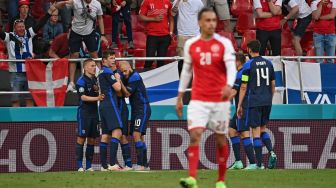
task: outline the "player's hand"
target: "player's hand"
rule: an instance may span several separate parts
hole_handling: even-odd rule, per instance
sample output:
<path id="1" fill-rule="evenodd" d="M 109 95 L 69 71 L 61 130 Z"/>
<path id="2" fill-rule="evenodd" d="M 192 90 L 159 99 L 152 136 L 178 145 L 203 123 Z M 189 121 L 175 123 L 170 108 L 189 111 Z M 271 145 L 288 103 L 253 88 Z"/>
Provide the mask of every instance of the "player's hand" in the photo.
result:
<path id="1" fill-rule="evenodd" d="M 154 21 L 157 22 L 161 22 L 163 19 L 164 18 L 162 14 L 159 15 L 155 17 L 154 16 Z"/>
<path id="2" fill-rule="evenodd" d="M 183 102 L 181 98 L 177 98 L 176 107 L 176 112 L 177 116 L 181 119 L 183 114 Z"/>
<path id="3" fill-rule="evenodd" d="M 105 44 L 107 47 L 109 43 L 106 37 L 105 36 L 101 36 L 101 40 L 104 44 L 105 42 Z"/>
<path id="4" fill-rule="evenodd" d="M 242 118 L 243 110 L 242 106 L 238 106 L 237 111 L 237 116 L 240 120 L 241 116 Z"/>
<path id="5" fill-rule="evenodd" d="M 126 1 L 124 1 L 119 5 L 122 7 L 126 6 Z"/>
<path id="6" fill-rule="evenodd" d="M 122 77 L 118 74 L 120 73 L 115 73 L 114 75 L 117 80 L 120 80 L 121 78 Z"/>
<path id="7" fill-rule="evenodd" d="M 66 4 L 70 4 L 72 2 L 68 1 L 59 1 L 61 2 L 57 2 L 53 5 L 58 9 L 61 9 L 65 7 Z"/>
<path id="8" fill-rule="evenodd" d="M 98 97 L 98 101 L 100 101 L 104 100 L 105 96 L 104 94 L 100 94 Z"/>
<path id="9" fill-rule="evenodd" d="M 225 86 L 222 90 L 222 94 L 221 92 L 222 96 L 222 100 L 225 101 L 230 100 L 231 94 L 231 87 L 227 85 L 228 86 Z"/>

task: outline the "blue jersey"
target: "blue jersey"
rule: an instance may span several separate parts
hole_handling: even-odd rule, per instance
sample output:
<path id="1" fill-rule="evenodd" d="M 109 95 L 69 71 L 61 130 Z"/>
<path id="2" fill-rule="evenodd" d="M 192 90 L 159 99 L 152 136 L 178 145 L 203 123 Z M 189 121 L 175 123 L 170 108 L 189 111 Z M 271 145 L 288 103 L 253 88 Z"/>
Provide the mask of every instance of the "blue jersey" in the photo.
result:
<path id="1" fill-rule="evenodd" d="M 90 78 L 88 76 L 84 75 L 77 80 L 76 87 L 79 98 L 79 108 L 83 113 L 87 113 L 93 115 L 97 115 L 98 111 L 97 110 L 97 101 L 90 102 L 81 100 L 81 96 L 84 95 L 92 97 L 97 97 L 99 93 L 98 92 L 99 88 L 98 90 L 97 78 L 96 77 Z"/>
<path id="2" fill-rule="evenodd" d="M 98 77 L 101 93 L 105 95 L 105 99 L 100 102 L 100 106 L 103 107 L 110 107 L 117 108 L 117 103 L 118 99 L 117 94 L 113 88 L 112 85 L 116 83 L 117 81 L 112 70 L 109 68 L 103 65 Z"/>
<path id="3" fill-rule="evenodd" d="M 260 56 L 255 57 L 244 64 L 243 68 L 242 79 L 241 79 L 243 83 L 247 83 L 247 90 L 246 97 L 244 100 L 244 106 L 249 108 L 250 107 L 264 106 L 268 106 L 272 105 L 272 96 L 273 98 L 272 89 L 272 82 L 275 78 L 275 74 L 274 69 L 272 63 L 268 60 Z"/>
<path id="4" fill-rule="evenodd" d="M 129 96 L 131 106 L 132 108 L 132 114 L 137 113 L 146 113 L 145 111 L 146 109 L 149 105 L 149 100 L 148 98 L 146 89 L 142 79 L 139 73 L 135 71 L 133 71 L 127 81 L 126 86 L 127 89 L 131 94 L 130 98 Z"/>
<path id="5" fill-rule="evenodd" d="M 127 108 L 127 103 L 126 105 L 125 97 L 118 97 L 118 105 L 121 112 L 123 111 L 123 109 Z M 124 76 L 119 70 L 117 70 L 113 71 L 114 74 L 118 73 L 120 76 L 121 80 L 124 85 L 126 85 L 126 80 Z"/>
<path id="6" fill-rule="evenodd" d="M 240 70 L 238 70 L 236 77 L 236 78 L 233 88 L 234 89 L 238 92 L 237 93 L 235 96 L 235 105 L 237 108 L 239 100 L 239 95 L 241 83 L 241 79 L 243 71 L 242 67 Z"/>

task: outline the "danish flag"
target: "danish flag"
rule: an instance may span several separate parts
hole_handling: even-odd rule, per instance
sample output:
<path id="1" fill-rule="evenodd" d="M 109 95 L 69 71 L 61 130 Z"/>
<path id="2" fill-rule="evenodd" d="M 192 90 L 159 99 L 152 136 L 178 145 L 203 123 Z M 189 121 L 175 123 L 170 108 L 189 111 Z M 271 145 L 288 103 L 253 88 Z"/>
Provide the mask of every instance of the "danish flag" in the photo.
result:
<path id="1" fill-rule="evenodd" d="M 55 106 L 63 106 L 65 100 L 66 88 L 68 80 L 68 59 L 59 59 L 53 62 L 50 62 L 46 64 L 39 60 L 34 59 L 30 59 L 25 61 L 26 68 L 26 72 L 28 84 L 29 89 L 37 106 L 46 106 L 50 107 Z"/>

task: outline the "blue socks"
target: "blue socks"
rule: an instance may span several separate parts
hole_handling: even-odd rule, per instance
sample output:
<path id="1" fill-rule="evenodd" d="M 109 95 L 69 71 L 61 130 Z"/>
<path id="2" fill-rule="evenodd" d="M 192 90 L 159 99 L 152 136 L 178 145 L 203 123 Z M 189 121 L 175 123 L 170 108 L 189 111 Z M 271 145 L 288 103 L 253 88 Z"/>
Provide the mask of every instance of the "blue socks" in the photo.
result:
<path id="1" fill-rule="evenodd" d="M 137 165 L 142 166 L 144 166 L 144 146 L 145 146 L 144 142 L 140 141 L 136 141 L 138 142 L 135 142 L 137 157 Z"/>
<path id="2" fill-rule="evenodd" d="M 256 157 L 257 165 L 257 166 L 261 167 L 262 163 L 262 143 L 260 138 L 258 137 L 256 138 L 254 138 L 253 141 L 254 148 Z"/>
<path id="3" fill-rule="evenodd" d="M 131 149 L 129 144 L 128 143 L 126 144 L 122 144 L 121 146 L 123 159 L 125 163 L 125 165 L 131 168 L 132 168 L 131 152 Z"/>
<path id="4" fill-rule="evenodd" d="M 88 169 L 92 167 L 92 163 L 94 152 L 94 145 L 91 145 L 87 144 L 86 152 L 85 156 L 86 154 L 86 169 Z"/>
<path id="5" fill-rule="evenodd" d="M 273 151 L 273 149 L 269 134 L 266 132 L 262 132 L 261 135 L 262 141 L 266 147 L 268 151 L 269 152 Z"/>
<path id="6" fill-rule="evenodd" d="M 231 141 L 234 154 L 235 158 L 236 161 L 240 161 L 241 160 L 240 153 L 240 137 L 238 136 L 234 136 L 236 137 L 231 137 L 230 139 Z"/>
<path id="7" fill-rule="evenodd" d="M 143 141 L 144 146 L 143 153 L 143 161 L 144 167 L 148 168 L 147 167 L 149 166 L 147 156 L 147 147 L 145 143 Z"/>
<path id="8" fill-rule="evenodd" d="M 110 145 L 110 165 L 112 166 L 116 164 L 117 152 L 120 141 L 119 139 L 115 138 L 111 138 Z"/>
<path id="9" fill-rule="evenodd" d="M 255 164 L 255 160 L 254 155 L 253 145 L 251 141 L 250 137 L 245 137 L 247 138 L 243 138 L 243 142 L 244 148 L 248 158 L 250 164 Z"/>
<path id="10" fill-rule="evenodd" d="M 82 165 L 83 157 L 83 145 L 77 143 L 76 146 L 76 159 L 77 169 L 82 168 L 83 168 L 83 163 Z"/>
<path id="11" fill-rule="evenodd" d="M 108 143 L 102 142 L 100 142 L 100 159 L 102 167 L 106 169 L 107 167 L 108 169 L 107 162 L 107 149 Z"/>

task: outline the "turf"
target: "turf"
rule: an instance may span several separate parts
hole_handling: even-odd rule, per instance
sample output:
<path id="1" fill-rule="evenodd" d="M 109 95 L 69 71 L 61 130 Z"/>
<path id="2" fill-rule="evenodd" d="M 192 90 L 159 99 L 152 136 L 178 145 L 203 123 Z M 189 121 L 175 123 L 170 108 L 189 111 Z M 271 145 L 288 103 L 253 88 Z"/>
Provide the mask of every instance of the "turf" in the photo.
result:
<path id="1" fill-rule="evenodd" d="M 0 187 L 3 188 L 34 188 L 38 187 L 49 188 L 75 187 L 82 188 L 90 188 L 94 187 L 101 188 L 109 187 L 120 188 L 179 188 L 178 182 L 179 178 L 186 176 L 187 171 L 153 171 L 145 173 L 133 172 L 87 172 L 83 173 L 73 172 L 60 172 L 38 173 L 14 173 L 0 174 Z M 261 170 L 257 171 L 229 171 L 227 175 L 227 184 L 228 188 L 317 188 L 328 188 L 335 187 L 336 183 L 336 170 Z M 212 170 L 200 170 L 198 176 L 199 188 L 208 188 L 215 187 L 216 176 L 217 172 Z"/>

